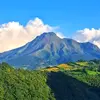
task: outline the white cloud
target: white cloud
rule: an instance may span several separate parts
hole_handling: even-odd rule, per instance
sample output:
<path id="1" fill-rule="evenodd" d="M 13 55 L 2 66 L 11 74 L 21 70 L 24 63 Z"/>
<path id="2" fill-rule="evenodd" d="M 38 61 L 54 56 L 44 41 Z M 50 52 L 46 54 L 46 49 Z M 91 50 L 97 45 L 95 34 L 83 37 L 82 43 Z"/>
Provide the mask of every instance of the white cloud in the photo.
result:
<path id="1" fill-rule="evenodd" d="M 61 38 L 65 38 L 65 36 L 60 32 L 56 32 L 56 35 Z"/>
<path id="2" fill-rule="evenodd" d="M 27 26 L 24 26 L 20 24 L 18 23 L 20 22 L 11 22 L 4 24 L 0 25 L 0 52 L 2 52 L 16 48 L 21 46 L 32 40 L 37 36 L 43 33 L 43 32 L 56 31 L 56 27 L 53 27 L 46 24 L 44 24 L 42 20 L 38 18 L 33 19 L 35 20 L 31 20 L 25 25 Z"/>
<path id="3" fill-rule="evenodd" d="M 73 38 L 78 41 L 81 42 L 89 42 L 93 43 L 99 47 L 100 47 L 100 29 L 96 29 L 92 28 L 92 29 L 85 28 L 84 30 L 80 30 L 76 32 L 75 36 Z"/>

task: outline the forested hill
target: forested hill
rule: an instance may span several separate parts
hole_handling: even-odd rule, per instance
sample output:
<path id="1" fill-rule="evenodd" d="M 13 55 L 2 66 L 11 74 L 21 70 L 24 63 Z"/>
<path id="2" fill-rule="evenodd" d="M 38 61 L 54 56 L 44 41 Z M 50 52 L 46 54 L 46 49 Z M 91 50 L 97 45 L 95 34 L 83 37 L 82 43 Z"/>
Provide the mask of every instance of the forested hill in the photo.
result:
<path id="1" fill-rule="evenodd" d="M 55 67 L 37 70 L 33 70 L 15 69 L 7 64 L 8 63 L 4 63 L 0 64 L 0 100 L 100 100 L 100 78 L 99 61 L 95 61 L 85 62 L 82 61 L 82 62 L 71 63 L 65 64 L 60 65 Z"/>

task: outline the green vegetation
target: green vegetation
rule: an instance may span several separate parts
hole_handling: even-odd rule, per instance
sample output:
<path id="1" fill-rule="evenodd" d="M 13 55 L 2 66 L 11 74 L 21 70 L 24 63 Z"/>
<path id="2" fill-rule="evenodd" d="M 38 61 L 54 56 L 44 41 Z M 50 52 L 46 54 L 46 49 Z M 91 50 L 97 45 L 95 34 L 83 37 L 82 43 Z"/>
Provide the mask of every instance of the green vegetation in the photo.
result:
<path id="1" fill-rule="evenodd" d="M 20 69 L 15 69 L 11 68 L 8 64 L 4 63 L 3 62 L 0 66 L 0 100 L 47 100 L 51 99 L 49 100 L 54 100 L 53 95 L 51 92 L 50 88 L 49 87 L 46 83 L 47 80 L 46 73 L 39 71 L 31 71 Z"/>
<path id="2" fill-rule="evenodd" d="M 22 69 L 15 69 L 7 64 L 8 63 L 4 63 L 0 64 L 0 100 L 100 100 L 100 61 L 98 60 L 92 60 L 87 62 L 85 61 L 71 62 L 66 64 L 62 64 L 54 67 L 46 68 L 38 70 L 33 70 L 33 71 Z"/>

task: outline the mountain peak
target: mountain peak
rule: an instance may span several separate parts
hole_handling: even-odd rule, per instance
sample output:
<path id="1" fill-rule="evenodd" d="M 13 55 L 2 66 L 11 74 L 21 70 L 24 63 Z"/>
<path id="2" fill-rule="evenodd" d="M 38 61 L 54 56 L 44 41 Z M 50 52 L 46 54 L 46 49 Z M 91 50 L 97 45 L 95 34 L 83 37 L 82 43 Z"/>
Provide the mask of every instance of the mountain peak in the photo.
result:
<path id="1" fill-rule="evenodd" d="M 45 32 L 40 36 L 57 36 L 56 33 L 52 32 Z"/>
<path id="2" fill-rule="evenodd" d="M 43 40 L 47 40 L 51 41 L 61 39 L 55 34 L 57 33 L 51 32 L 45 32 L 39 36 L 37 36 L 35 40 L 39 41 Z"/>
<path id="3" fill-rule="evenodd" d="M 18 65 L 18 67 L 22 66 L 26 66 L 28 68 L 33 69 L 41 67 L 52 66 L 62 63 L 65 63 L 71 61 L 76 61 L 81 59 L 83 60 L 100 59 L 100 49 L 98 48 L 94 45 L 90 43 L 80 43 L 72 39 L 65 38 L 63 39 L 59 38 L 54 32 L 44 32 L 44 33 L 37 37 L 33 40 L 24 46 L 4 53 L 0 54 L 0 62 L 4 62 L 5 61 L 10 64 L 17 67 Z"/>

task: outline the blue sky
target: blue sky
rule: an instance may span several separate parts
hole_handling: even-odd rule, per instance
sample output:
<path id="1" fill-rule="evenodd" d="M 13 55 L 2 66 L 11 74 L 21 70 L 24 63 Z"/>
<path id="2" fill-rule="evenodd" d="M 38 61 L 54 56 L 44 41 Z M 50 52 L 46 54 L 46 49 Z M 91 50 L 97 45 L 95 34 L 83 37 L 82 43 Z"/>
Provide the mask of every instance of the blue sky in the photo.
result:
<path id="1" fill-rule="evenodd" d="M 79 42 L 90 42 L 100 47 L 100 0 L 1 0 L 0 3 L 0 48 L 0 52 L 2 52 L 16 48 L 21 46 L 32 40 L 37 36 L 43 33 L 43 32 L 54 31 L 55 31 L 61 38 L 62 34 L 66 37 L 69 37 L 74 39 Z M 56 27 L 54 26 L 58 26 L 60 27 L 58 30 L 54 28 Z"/>
<path id="2" fill-rule="evenodd" d="M 17 1 L 11 0 L 3 0 L 1 1 L 0 2 L 0 24 L 6 23 L 10 21 L 18 21 L 22 24 L 24 25 L 31 19 L 35 19 L 33 18 L 38 17 L 44 21 L 44 23 L 46 23 L 50 25 L 56 26 L 60 26 L 60 31 L 64 33 L 65 35 L 69 35 L 69 36 L 77 30 L 83 29 L 86 28 L 94 28 L 98 29 L 100 26 L 100 0 L 15 0 Z"/>

